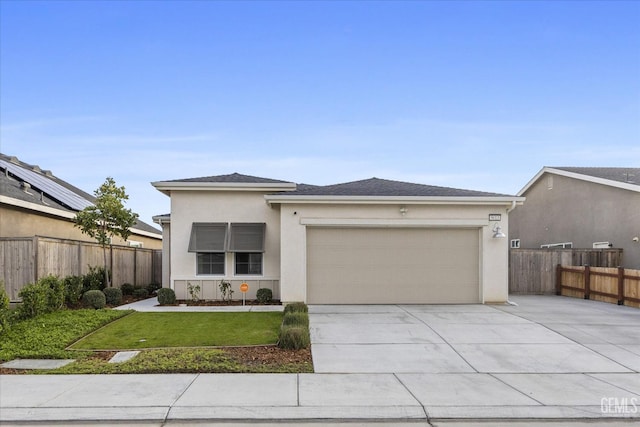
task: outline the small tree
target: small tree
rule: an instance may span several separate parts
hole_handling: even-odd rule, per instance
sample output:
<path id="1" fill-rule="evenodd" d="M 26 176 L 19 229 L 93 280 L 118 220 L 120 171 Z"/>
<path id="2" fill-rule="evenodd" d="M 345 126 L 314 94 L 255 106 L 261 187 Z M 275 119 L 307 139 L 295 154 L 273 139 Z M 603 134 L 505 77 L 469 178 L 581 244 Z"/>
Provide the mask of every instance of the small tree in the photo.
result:
<path id="1" fill-rule="evenodd" d="M 130 229 L 136 222 L 138 215 L 134 213 L 129 209 L 125 209 L 123 201 L 128 200 L 128 196 L 125 192 L 125 187 L 117 187 L 113 178 L 107 177 L 105 181 L 94 193 L 96 197 L 94 204 L 77 213 L 75 219 L 75 224 L 82 232 L 95 239 L 103 248 L 105 278 L 105 283 L 110 287 L 110 280 L 107 267 L 107 254 L 106 250 L 107 246 L 111 244 L 111 239 L 115 236 L 121 237 L 123 240 L 127 240 L 130 234 Z"/>

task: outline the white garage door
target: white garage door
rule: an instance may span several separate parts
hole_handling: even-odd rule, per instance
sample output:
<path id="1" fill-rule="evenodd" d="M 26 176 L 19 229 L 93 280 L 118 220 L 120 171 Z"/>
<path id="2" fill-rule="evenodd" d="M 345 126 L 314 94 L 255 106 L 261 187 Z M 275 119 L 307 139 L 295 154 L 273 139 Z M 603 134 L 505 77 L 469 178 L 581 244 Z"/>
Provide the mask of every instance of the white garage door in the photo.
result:
<path id="1" fill-rule="evenodd" d="M 479 303 L 479 281 L 479 229 L 367 228 L 340 228 L 308 227 L 307 232 L 307 299 L 309 304 L 394 304 Z"/>

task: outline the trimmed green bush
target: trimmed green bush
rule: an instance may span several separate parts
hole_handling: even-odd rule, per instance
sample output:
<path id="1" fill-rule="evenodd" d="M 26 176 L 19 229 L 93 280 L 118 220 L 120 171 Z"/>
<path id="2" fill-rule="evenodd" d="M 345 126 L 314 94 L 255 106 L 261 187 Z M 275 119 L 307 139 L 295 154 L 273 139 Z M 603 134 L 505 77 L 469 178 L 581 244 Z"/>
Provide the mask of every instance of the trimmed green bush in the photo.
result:
<path id="1" fill-rule="evenodd" d="M 5 290 L 4 283 L 0 280 L 0 335 L 10 329 L 11 321 L 13 312 L 9 308 L 9 304 L 10 300 Z"/>
<path id="2" fill-rule="evenodd" d="M 135 288 L 132 284 L 128 283 L 123 283 L 120 288 L 124 296 L 125 295 L 133 295 L 134 290 Z"/>
<path id="3" fill-rule="evenodd" d="M 149 295 L 149 293 L 147 289 L 145 288 L 135 288 L 133 292 L 133 296 L 137 298 L 147 298 Z"/>
<path id="4" fill-rule="evenodd" d="M 109 287 L 111 288 L 104 288 L 103 292 L 105 296 L 106 304 L 113 307 L 120 305 L 122 302 L 123 297 L 121 289 L 117 288 Z"/>
<path id="5" fill-rule="evenodd" d="M 308 328 L 297 326 L 282 326 L 280 330 L 279 337 L 278 346 L 283 349 L 298 350 L 308 348 L 310 345 L 310 337 Z"/>
<path id="6" fill-rule="evenodd" d="M 48 302 L 49 286 L 41 283 L 33 283 L 27 285 L 22 288 L 18 295 L 23 302 L 18 306 L 17 313 L 18 318 L 23 319 L 33 318 L 39 315 L 47 313 Z"/>
<path id="7" fill-rule="evenodd" d="M 63 281 L 55 275 L 49 275 L 38 280 L 38 284 L 46 288 L 48 288 L 47 291 L 46 312 L 52 312 L 60 310 L 64 307 L 65 297 L 65 286 Z"/>
<path id="8" fill-rule="evenodd" d="M 307 313 L 299 312 L 292 312 L 286 313 L 283 317 L 282 326 L 297 326 L 304 327 L 308 328 L 309 324 L 309 317 Z"/>
<path id="9" fill-rule="evenodd" d="M 284 311 L 285 315 L 286 313 L 297 312 L 308 313 L 308 307 L 305 303 L 301 302 L 295 302 L 286 305 Z"/>
<path id="10" fill-rule="evenodd" d="M 256 298 L 258 302 L 262 304 L 266 304 L 271 302 L 273 297 L 272 292 L 272 290 L 268 288 L 261 288 L 257 290 L 256 294 Z"/>
<path id="11" fill-rule="evenodd" d="M 162 288 L 162 285 L 158 283 L 154 282 L 151 283 L 147 285 L 148 294 L 151 295 L 155 294 L 158 290 Z"/>
<path id="12" fill-rule="evenodd" d="M 89 290 L 102 290 L 106 287 L 105 278 L 105 267 L 89 267 L 89 272 L 83 276 L 83 294 Z M 109 277 L 111 277 L 111 273 L 109 271 Z"/>
<path id="13" fill-rule="evenodd" d="M 89 308 L 100 309 L 104 308 L 106 304 L 106 299 L 105 295 L 102 291 L 98 290 L 89 290 L 83 294 L 82 300 L 84 305 Z"/>
<path id="14" fill-rule="evenodd" d="M 176 303 L 176 296 L 174 290 L 169 288 L 161 288 L 157 290 L 157 298 L 160 305 L 171 305 Z"/>
<path id="15" fill-rule="evenodd" d="M 73 307 L 79 304 L 82 295 L 83 285 L 83 276 L 68 276 L 63 279 L 64 287 L 64 291 L 65 301 L 67 305 Z"/>

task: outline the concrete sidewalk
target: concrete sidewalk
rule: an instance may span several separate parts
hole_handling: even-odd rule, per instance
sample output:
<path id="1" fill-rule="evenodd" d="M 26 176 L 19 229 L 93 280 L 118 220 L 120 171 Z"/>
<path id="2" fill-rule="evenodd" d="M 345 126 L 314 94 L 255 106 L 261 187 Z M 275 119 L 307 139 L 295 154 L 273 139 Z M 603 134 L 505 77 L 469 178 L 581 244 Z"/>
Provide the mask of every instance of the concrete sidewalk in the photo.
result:
<path id="1" fill-rule="evenodd" d="M 484 374 L 441 375 L 405 374 L 173 374 L 169 375 L 9 375 L 0 378 L 0 423 L 37 422 L 139 422 L 290 421 L 332 420 L 337 421 L 421 421 L 428 422 L 494 420 L 575 420 L 638 419 L 639 400 L 632 401 L 640 384 L 639 376 L 623 379 L 614 375 L 545 376 L 541 382 L 527 374 L 506 379 Z M 544 391 L 545 385 L 558 380 L 560 386 Z M 537 383 L 537 390 L 528 390 L 531 395 L 527 397 L 527 387 Z"/>
<path id="2" fill-rule="evenodd" d="M 247 305 L 243 306 L 239 305 L 219 306 L 159 306 L 156 296 L 147 299 L 113 308 L 119 310 L 133 310 L 141 312 L 275 312 L 284 310 L 284 305 Z"/>

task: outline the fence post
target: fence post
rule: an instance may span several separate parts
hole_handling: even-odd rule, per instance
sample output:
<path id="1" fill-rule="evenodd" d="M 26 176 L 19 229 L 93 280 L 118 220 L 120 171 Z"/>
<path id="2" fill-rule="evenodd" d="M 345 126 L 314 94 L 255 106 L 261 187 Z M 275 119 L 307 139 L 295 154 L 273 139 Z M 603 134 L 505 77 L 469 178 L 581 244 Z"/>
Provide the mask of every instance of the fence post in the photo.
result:
<path id="1" fill-rule="evenodd" d="M 556 295 L 562 295 L 562 282 L 561 284 L 562 278 L 562 266 L 561 264 L 557 264 L 556 269 L 556 279 L 555 277 L 556 283 L 555 282 L 556 288 Z"/>
<path id="2" fill-rule="evenodd" d="M 584 276 L 584 299 L 590 299 L 590 267 L 589 265 L 585 265 Z"/>
<path id="3" fill-rule="evenodd" d="M 624 301 L 625 297 L 624 292 L 624 277 L 625 269 L 622 267 L 618 267 L 618 305 L 624 305 Z"/>

